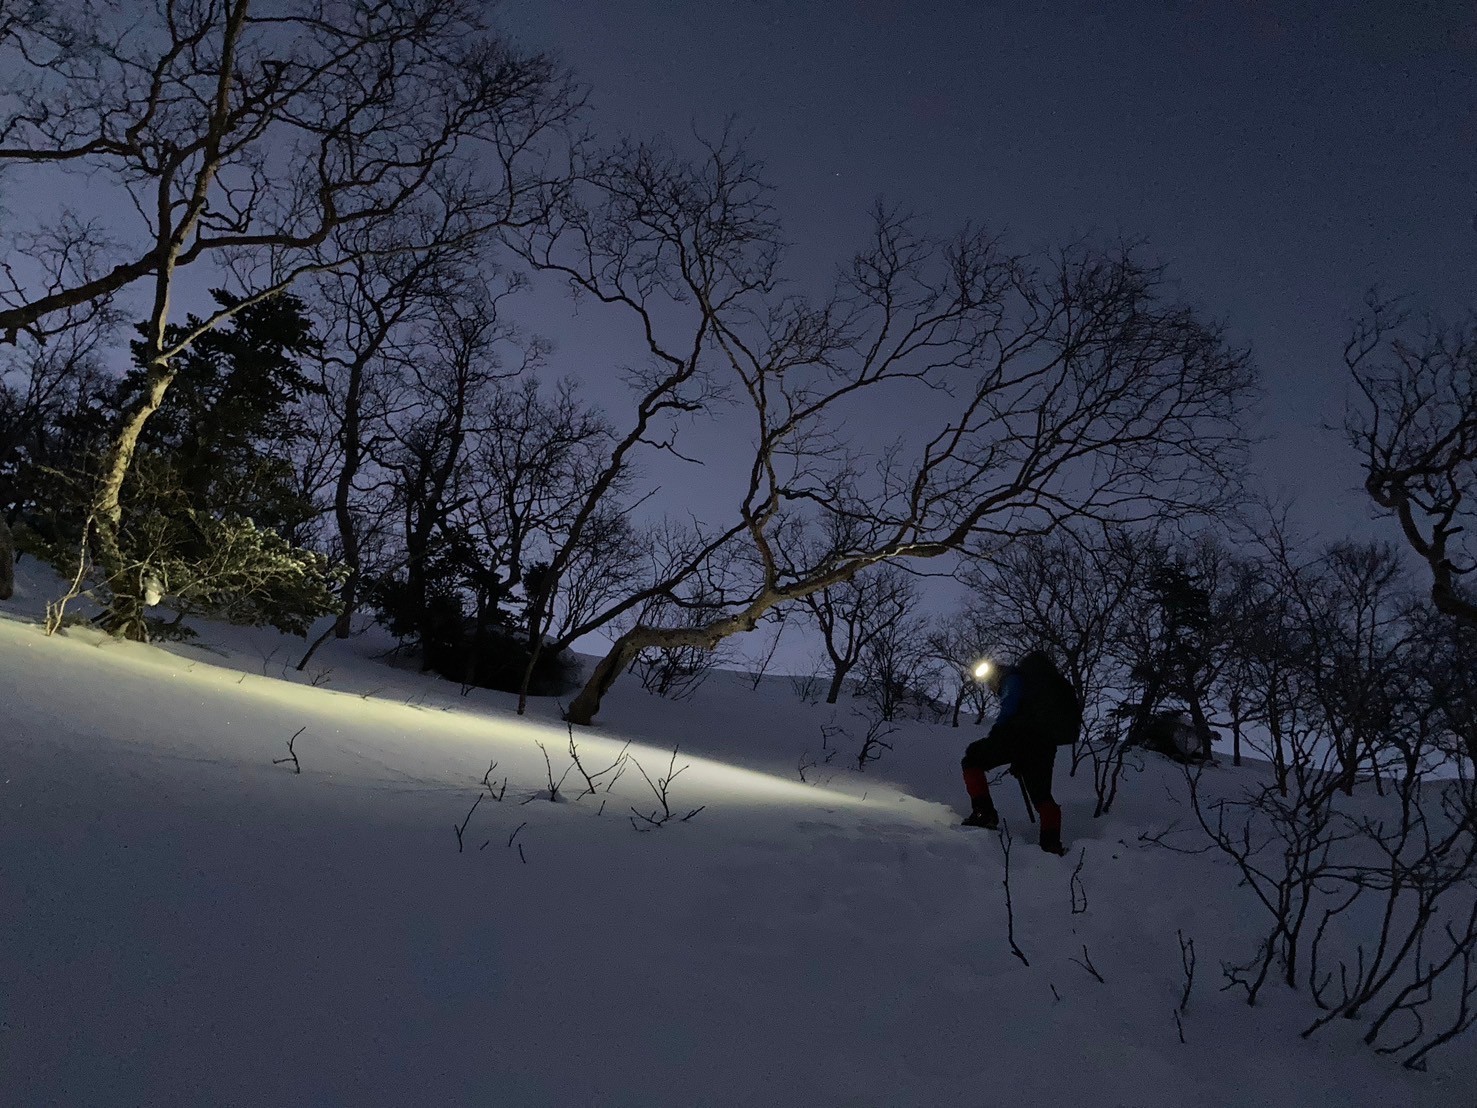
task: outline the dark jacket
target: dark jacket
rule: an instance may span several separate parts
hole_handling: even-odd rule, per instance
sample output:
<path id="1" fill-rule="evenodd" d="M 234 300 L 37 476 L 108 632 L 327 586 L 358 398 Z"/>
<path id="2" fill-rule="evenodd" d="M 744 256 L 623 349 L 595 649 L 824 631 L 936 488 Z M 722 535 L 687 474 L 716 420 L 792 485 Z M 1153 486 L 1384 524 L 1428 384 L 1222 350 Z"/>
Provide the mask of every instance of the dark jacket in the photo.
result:
<path id="1" fill-rule="evenodd" d="M 1033 651 L 1024 656 L 1002 674 L 1000 690 L 1001 706 L 990 734 L 1030 743 L 1040 742 L 1046 745 L 1070 745 L 1077 740 L 1081 723 L 1081 709 L 1071 685 L 1043 651 Z"/>

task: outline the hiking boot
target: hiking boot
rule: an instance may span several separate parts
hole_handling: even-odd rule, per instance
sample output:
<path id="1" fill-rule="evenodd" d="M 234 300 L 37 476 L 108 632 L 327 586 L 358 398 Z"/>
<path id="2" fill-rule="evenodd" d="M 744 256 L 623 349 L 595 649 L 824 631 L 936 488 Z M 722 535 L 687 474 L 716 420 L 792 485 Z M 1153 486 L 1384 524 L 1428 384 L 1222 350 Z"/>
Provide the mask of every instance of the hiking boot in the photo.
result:
<path id="1" fill-rule="evenodd" d="M 999 822 L 998 812 L 991 810 L 987 811 L 972 811 L 962 822 L 961 826 L 983 828 L 987 830 L 998 830 Z"/>
<path id="2" fill-rule="evenodd" d="M 1064 856 L 1067 851 L 1061 840 L 1060 832 L 1043 831 L 1040 838 L 1040 847 L 1045 852 L 1059 856 Z"/>

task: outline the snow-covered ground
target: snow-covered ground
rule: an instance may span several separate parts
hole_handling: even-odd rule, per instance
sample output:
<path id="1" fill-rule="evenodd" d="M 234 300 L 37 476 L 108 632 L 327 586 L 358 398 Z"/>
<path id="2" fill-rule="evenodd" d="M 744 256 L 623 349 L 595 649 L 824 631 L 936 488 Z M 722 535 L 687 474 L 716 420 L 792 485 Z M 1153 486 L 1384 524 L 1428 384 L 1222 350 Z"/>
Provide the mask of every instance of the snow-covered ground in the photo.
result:
<path id="1" fill-rule="evenodd" d="M 959 753 L 978 730 L 903 724 L 881 762 L 860 773 L 843 765 L 856 743 L 800 778 L 799 763 L 822 758 L 822 724 L 854 725 L 846 710 L 801 704 L 787 679 L 716 674 L 689 703 L 671 703 L 620 682 L 593 730 L 576 732 L 580 757 L 592 773 L 609 765 L 625 745 L 654 781 L 679 746 L 671 807 L 694 818 L 638 833 L 630 817 L 657 804 L 634 764 L 609 791 L 581 798 L 577 772 L 564 779 L 565 801 L 548 801 L 544 745 L 556 778 L 569 765 L 567 733 L 550 702 L 519 720 L 508 697 L 429 679 L 375 657 L 386 643 L 372 635 L 326 646 L 302 675 L 284 668 L 303 648 L 272 633 L 205 626 L 199 643 L 162 649 L 110 641 L 84 628 L 47 639 L 33 620 L 53 586 L 22 573 L 17 600 L 0 608 L 0 1101 L 7 1105 L 926 1105 L 1417 1105 L 1473 1108 L 1477 1049 L 1471 1037 L 1434 1056 L 1430 1074 L 1407 1073 L 1338 1026 L 1310 1042 L 1296 1036 L 1313 1014 L 1306 997 L 1272 988 L 1256 1010 L 1221 988 L 1220 962 L 1245 959 L 1261 932 L 1257 910 L 1224 863 L 1140 844 L 1180 815 L 1178 772 L 1156 759 L 1128 780 L 1112 817 L 1091 821 L 1091 779 L 1058 777 L 1069 857 L 1041 854 L 1010 779 L 996 793 L 1016 838 L 1009 865 L 1016 937 L 1028 967 L 1008 947 L 1001 844 L 996 835 L 960 828 Z M 1177 929 L 1195 940 L 1199 968 L 1180 1043 L 1173 1016 L 1184 983 Z M 1087 910 L 1074 913 L 1071 876 L 1080 858 Z M 503 798 L 477 799 L 490 764 Z M 1214 770 L 1220 788 L 1259 768 Z"/>

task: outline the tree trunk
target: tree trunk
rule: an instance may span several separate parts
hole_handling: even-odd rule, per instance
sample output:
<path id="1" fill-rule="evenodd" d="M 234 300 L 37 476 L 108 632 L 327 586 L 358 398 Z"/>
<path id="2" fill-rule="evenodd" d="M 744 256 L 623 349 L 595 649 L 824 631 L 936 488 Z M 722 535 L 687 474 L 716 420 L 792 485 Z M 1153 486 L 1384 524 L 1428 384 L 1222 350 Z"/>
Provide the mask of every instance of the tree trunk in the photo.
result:
<path id="1" fill-rule="evenodd" d="M 584 726 L 590 725 L 598 711 L 603 697 L 633 658 L 646 646 L 644 629 L 638 626 L 615 641 L 610 651 L 598 662 L 589 679 L 564 713 L 567 722 Z"/>
<path id="2" fill-rule="evenodd" d="M 333 628 L 334 637 L 345 639 L 350 636 L 352 616 L 357 606 L 361 565 L 360 544 L 351 509 L 353 484 L 361 466 L 362 456 L 361 404 L 364 368 L 363 360 L 355 360 L 351 366 L 345 397 L 345 411 L 342 433 L 344 460 L 335 484 L 334 510 L 345 564 L 350 570 L 341 593 L 343 607 Z"/>
<path id="3" fill-rule="evenodd" d="M 147 640 L 141 576 L 135 567 L 125 566 L 120 541 L 122 515 L 121 488 L 130 468 L 141 432 L 149 417 L 159 408 L 175 374 L 166 360 L 157 356 L 147 366 L 144 396 L 124 421 L 107 455 L 92 509 L 92 529 L 96 553 L 107 575 L 111 597 L 109 607 L 101 622 L 110 632 L 137 641 Z"/>
<path id="4" fill-rule="evenodd" d="M 1378 750 L 1372 738 L 1366 745 L 1371 763 L 1373 781 L 1377 794 L 1380 798 L 1385 796 L 1384 778 L 1381 769 Z"/>
<path id="5" fill-rule="evenodd" d="M 618 677 L 643 649 L 651 648 L 696 647 L 712 651 L 725 638 L 734 633 L 753 630 L 762 616 L 782 598 L 773 594 L 767 594 L 742 612 L 725 617 L 703 627 L 687 628 L 650 628 L 638 625 L 616 639 L 611 649 L 597 664 L 589 679 L 565 712 L 566 722 L 587 726 L 592 723 L 602 699 Z"/>
<path id="6" fill-rule="evenodd" d="M 1206 743 L 1205 754 L 1208 761 L 1213 753 L 1210 746 L 1211 730 L 1197 691 L 1192 685 L 1184 690 L 1184 696 L 1197 737 Z"/>
<path id="7" fill-rule="evenodd" d="M 538 642 L 531 646 L 527 663 L 524 668 L 518 691 L 518 699 L 516 705 L 516 714 L 522 716 L 526 714 L 527 707 L 533 673 L 542 653 L 542 643 Z"/>
<path id="8" fill-rule="evenodd" d="M 427 636 L 428 613 L 427 588 L 424 572 L 423 551 L 408 551 L 406 591 L 407 604 L 413 611 L 413 624 L 421 655 L 421 672 L 426 672 L 429 668 L 425 644 Z"/>
<path id="9" fill-rule="evenodd" d="M 1338 787 L 1347 796 L 1353 796 L 1356 782 L 1358 761 L 1358 747 L 1354 740 L 1346 740 L 1340 739 L 1336 741 L 1341 764 L 1341 773 Z"/>
<path id="10" fill-rule="evenodd" d="M 335 624 L 331 625 L 320 634 L 313 642 L 297 664 L 295 668 L 300 672 L 304 671 L 308 663 L 317 651 L 335 631 L 337 626 L 337 620 Z"/>
<path id="11" fill-rule="evenodd" d="M 519 687 L 516 714 L 520 716 L 526 714 L 527 705 L 532 678 L 542 654 L 544 633 L 546 629 L 546 611 L 552 603 L 546 579 L 528 598 L 527 642 L 528 658 Z"/>
<path id="12" fill-rule="evenodd" d="M 833 675 L 825 702 L 833 705 L 837 703 L 841 691 L 846 677 L 851 667 L 850 665 L 835 665 Z"/>
<path id="13" fill-rule="evenodd" d="M 1275 700 L 1269 703 L 1267 725 L 1273 738 L 1273 762 L 1275 779 L 1279 795 L 1286 798 L 1289 791 L 1288 772 L 1280 710 Z"/>
<path id="14" fill-rule="evenodd" d="M 1152 675 L 1146 682 L 1143 695 L 1133 714 L 1127 729 L 1128 742 L 1142 744 L 1151 718 L 1161 699 L 1163 684 L 1163 679 Z"/>

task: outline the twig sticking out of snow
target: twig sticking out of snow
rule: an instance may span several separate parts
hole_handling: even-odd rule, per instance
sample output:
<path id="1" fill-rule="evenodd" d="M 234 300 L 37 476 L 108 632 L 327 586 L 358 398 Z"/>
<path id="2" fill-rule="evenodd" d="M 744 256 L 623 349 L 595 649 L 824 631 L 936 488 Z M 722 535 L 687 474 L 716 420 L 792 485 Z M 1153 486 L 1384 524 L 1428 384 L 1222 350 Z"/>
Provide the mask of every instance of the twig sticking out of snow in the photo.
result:
<path id="1" fill-rule="evenodd" d="M 600 789 L 601 778 L 608 774 L 613 774 L 608 782 L 604 782 L 604 791 L 608 793 L 624 772 L 628 761 L 629 741 L 624 745 L 611 765 L 592 774 L 586 770 L 579 755 L 571 723 L 569 726 L 569 754 L 573 763 L 573 768 L 577 769 L 586 782 L 586 790 L 575 799 L 580 799 L 587 795 L 595 795 Z"/>
<path id="2" fill-rule="evenodd" d="M 1082 961 L 1074 958 L 1070 960 L 1082 967 L 1101 983 L 1106 985 L 1106 981 L 1093 964 L 1090 957 L 1086 944 L 1082 946 L 1083 957 Z"/>
<path id="3" fill-rule="evenodd" d="M 807 750 L 801 754 L 797 766 L 797 770 L 802 783 L 808 783 L 806 775 L 809 770 L 818 768 L 822 765 L 830 765 L 839 749 L 832 745 L 832 740 L 839 736 L 845 737 L 845 729 L 836 724 L 824 724 L 820 725 L 821 737 L 821 750 L 825 757 L 818 759 Z"/>
<path id="4" fill-rule="evenodd" d="M 515 840 L 523 828 L 527 826 L 527 821 L 524 821 L 513 831 L 508 840 L 507 847 L 512 848 Z M 522 863 L 527 865 L 527 860 L 522 843 L 517 843 L 518 854 Z"/>
<path id="5" fill-rule="evenodd" d="M 1186 847 L 1170 842 L 1170 836 L 1185 831 L 1180 826 L 1180 820 L 1176 819 L 1163 829 L 1152 833 L 1146 830 L 1137 837 L 1140 844 L 1159 846 L 1179 854 L 1192 855 L 1204 854 L 1216 848 L 1214 843 L 1208 843 L 1196 848 Z"/>
<path id="6" fill-rule="evenodd" d="M 262 661 L 262 675 L 266 677 L 269 664 L 282 648 L 280 644 L 270 651 L 261 655 Z"/>
<path id="7" fill-rule="evenodd" d="M 53 635 L 66 624 L 66 605 L 84 593 L 83 582 L 87 575 L 91 562 L 89 551 L 89 542 L 86 537 L 90 535 L 95 524 L 95 515 L 89 515 L 84 524 L 83 531 L 84 539 L 80 545 L 79 560 L 77 571 L 66 594 L 58 600 L 48 602 L 46 606 L 45 623 L 45 632 L 48 637 Z"/>
<path id="8" fill-rule="evenodd" d="M 661 810 L 653 810 L 650 815 L 644 815 L 633 806 L 631 821 L 633 828 L 639 831 L 650 831 L 676 818 L 678 822 L 684 822 L 692 818 L 704 809 L 704 805 L 690 811 L 685 816 L 677 817 L 670 806 L 669 788 L 673 780 L 689 767 L 685 765 L 680 769 L 674 769 L 678 748 L 674 747 L 666 776 L 659 776 L 654 782 L 637 760 L 631 759 L 656 796 Z M 647 825 L 643 827 L 637 820 Z"/>
<path id="9" fill-rule="evenodd" d="M 552 770 L 552 764 L 547 750 L 542 742 L 537 742 L 538 747 L 543 753 L 545 760 L 549 794 L 548 798 L 552 803 L 561 801 L 560 789 L 571 771 L 575 768 L 573 764 L 565 770 L 557 782 L 553 779 Z"/>
<path id="10" fill-rule="evenodd" d="M 291 762 L 294 766 L 294 770 L 295 774 L 301 774 L 301 768 L 300 763 L 295 753 L 295 740 L 306 730 L 306 726 L 301 728 L 289 739 L 287 744 L 289 753 L 287 757 L 272 760 L 272 764 L 276 765 Z"/>
<path id="11" fill-rule="evenodd" d="M 1182 964 L 1185 975 L 1185 982 L 1177 1013 L 1182 1013 L 1186 1011 L 1193 985 L 1196 962 L 1195 948 L 1193 939 L 1187 939 L 1181 930 L 1177 930 L 1181 953 Z"/>
<path id="12" fill-rule="evenodd" d="M 810 769 L 815 768 L 818 764 L 815 758 L 809 756 L 808 752 L 802 752 L 799 759 L 797 767 L 799 778 L 802 783 L 806 783 L 806 772 Z"/>
<path id="13" fill-rule="evenodd" d="M 822 724 L 820 728 L 822 740 L 822 751 L 827 753 L 825 760 L 828 764 L 839 750 L 831 745 L 831 741 L 839 737 L 845 737 L 846 733 L 844 727 L 834 724 Z"/>
<path id="14" fill-rule="evenodd" d="M 1070 878 L 1069 884 L 1071 896 L 1071 911 L 1073 915 L 1085 913 L 1088 907 L 1088 901 L 1084 886 L 1080 876 L 1085 862 L 1085 847 L 1082 847 L 1078 862 Z"/>
<path id="15" fill-rule="evenodd" d="M 456 833 L 458 850 L 459 853 L 463 851 L 464 845 L 463 838 L 465 830 L 473 814 L 485 795 L 479 792 L 475 801 L 460 825 L 453 827 Z"/>
<path id="16" fill-rule="evenodd" d="M 882 750 L 892 751 L 892 745 L 886 740 L 896 733 L 898 729 L 888 724 L 886 720 L 880 716 L 867 722 L 868 728 L 863 738 L 862 744 L 857 756 L 857 770 L 864 770 L 869 763 L 880 759 Z"/>
<path id="17" fill-rule="evenodd" d="M 1013 908 L 1010 881 L 1010 852 L 1012 840 L 1007 822 L 1002 821 L 999 832 L 999 838 L 1004 858 L 1004 866 L 1003 883 L 1005 894 L 1007 913 L 1007 935 L 1011 951 L 1025 966 L 1029 967 L 1029 960 L 1014 939 L 1013 916 Z"/>
<path id="18" fill-rule="evenodd" d="M 495 787 L 491 780 L 491 775 L 498 763 L 494 759 L 490 764 L 482 780 L 482 784 L 487 788 L 488 794 L 495 800 L 501 802 L 506 792 L 508 781 L 506 775 L 500 786 Z"/>

